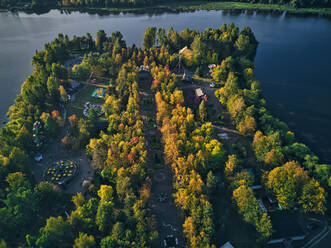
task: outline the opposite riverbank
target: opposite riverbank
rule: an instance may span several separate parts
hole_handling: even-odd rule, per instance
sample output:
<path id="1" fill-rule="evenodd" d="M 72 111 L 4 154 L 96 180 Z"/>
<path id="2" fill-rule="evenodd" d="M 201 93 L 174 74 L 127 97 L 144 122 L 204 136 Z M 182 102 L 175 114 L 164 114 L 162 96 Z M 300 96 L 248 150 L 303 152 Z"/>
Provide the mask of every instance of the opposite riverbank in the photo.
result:
<path id="1" fill-rule="evenodd" d="M 171 2 L 139 7 L 126 7 L 108 8 L 86 7 L 66 7 L 58 8 L 59 10 L 68 11 L 76 11 L 98 13 L 105 13 L 103 14 L 112 13 L 128 12 L 133 13 L 144 13 L 153 11 L 157 12 L 162 11 L 176 12 L 183 11 L 208 10 L 259 10 L 268 12 L 268 11 L 272 12 L 275 11 L 282 12 L 286 11 L 287 13 L 294 14 L 322 15 L 331 17 L 331 8 L 295 8 L 287 5 L 271 4 L 263 4 L 257 3 L 257 4 L 237 2 L 209 2 L 207 3 L 203 1 L 193 1 L 189 2 L 185 2 L 181 3 Z M 9 10 L 24 11 L 30 13 L 34 13 L 35 11 L 31 9 L 27 9 L 26 7 L 13 7 Z M 40 10 L 35 13 L 43 13 L 50 10 Z M 0 9 L 2 11 L 5 9 Z"/>

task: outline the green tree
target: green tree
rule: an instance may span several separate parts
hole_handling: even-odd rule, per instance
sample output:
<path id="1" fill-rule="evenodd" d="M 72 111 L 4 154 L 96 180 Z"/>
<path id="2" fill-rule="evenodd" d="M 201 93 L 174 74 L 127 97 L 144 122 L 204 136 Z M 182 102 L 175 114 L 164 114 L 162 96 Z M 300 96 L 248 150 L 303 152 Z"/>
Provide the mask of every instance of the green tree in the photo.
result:
<path id="1" fill-rule="evenodd" d="M 60 95 L 63 102 L 67 102 L 68 100 L 68 95 L 65 89 L 61 84 L 59 87 L 59 89 Z"/>
<path id="2" fill-rule="evenodd" d="M 280 205 L 285 209 L 291 209 L 297 204 L 302 191 L 303 186 L 308 182 L 308 177 L 307 172 L 296 162 L 292 161 L 284 164 L 283 166 L 277 167 L 270 172 L 267 179 L 266 186 L 274 192 Z"/>
<path id="3" fill-rule="evenodd" d="M 154 46 L 156 39 L 156 27 L 148 27 L 145 31 L 143 39 L 143 49 L 148 49 Z"/>
<path id="4" fill-rule="evenodd" d="M 199 111 L 199 118 L 201 122 L 205 122 L 207 118 L 207 110 L 205 105 L 205 101 L 201 101 L 201 103 L 200 103 L 198 111 Z"/>
<path id="5" fill-rule="evenodd" d="M 59 86 L 58 79 L 52 76 L 50 76 L 47 81 L 47 89 L 50 96 L 52 100 L 52 103 L 57 103 L 59 98 Z"/>
<path id="6" fill-rule="evenodd" d="M 106 43 L 107 37 L 107 36 L 104 30 L 99 30 L 96 35 L 95 42 L 95 46 L 98 51 L 102 51 L 103 49 L 103 45 L 105 41 Z"/>
<path id="7" fill-rule="evenodd" d="M 38 247 L 53 248 L 57 248 L 60 243 L 62 247 L 71 247 L 72 245 L 73 239 L 71 229 L 69 224 L 65 221 L 63 219 L 60 215 L 59 217 L 50 217 L 46 222 L 46 226 L 40 229 L 40 234 L 36 242 L 38 246 Z"/>
<path id="8" fill-rule="evenodd" d="M 240 168 L 240 162 L 236 155 L 234 154 L 230 155 L 228 155 L 228 159 L 225 164 L 224 174 L 228 179 L 234 176 L 234 175 Z"/>
<path id="9" fill-rule="evenodd" d="M 321 187 L 320 186 L 319 182 L 314 179 L 311 179 L 310 181 L 303 186 L 303 192 L 301 197 L 299 201 L 305 213 L 312 212 L 316 213 L 317 214 L 324 214 L 326 210 L 326 194 L 325 190 Z"/>
<path id="10" fill-rule="evenodd" d="M 79 237 L 76 238 L 74 242 L 73 248 L 94 248 L 96 247 L 96 243 L 93 236 L 83 233 L 79 233 Z"/>
<path id="11" fill-rule="evenodd" d="M 105 233 L 110 232 L 112 225 L 112 219 L 113 207 L 113 203 L 109 202 L 100 202 L 97 212 L 95 221 L 98 228 L 102 233 Z"/>

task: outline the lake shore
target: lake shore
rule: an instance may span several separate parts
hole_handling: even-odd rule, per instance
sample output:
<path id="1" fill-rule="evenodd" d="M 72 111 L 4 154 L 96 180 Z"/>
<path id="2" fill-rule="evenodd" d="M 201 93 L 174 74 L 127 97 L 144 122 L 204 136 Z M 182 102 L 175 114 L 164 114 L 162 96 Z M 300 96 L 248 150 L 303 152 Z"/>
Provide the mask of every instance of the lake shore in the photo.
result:
<path id="1" fill-rule="evenodd" d="M 124 7 L 108 8 L 86 7 L 62 7 L 57 9 L 65 11 L 75 11 L 97 13 L 105 14 L 110 13 L 119 13 L 123 12 L 136 13 L 144 13 L 153 11 L 158 12 L 158 11 L 171 12 L 191 11 L 200 10 L 247 10 L 258 11 L 275 12 L 273 11 L 282 12 L 286 12 L 290 14 L 307 15 L 321 15 L 331 17 L 331 8 L 295 8 L 287 5 L 271 4 L 258 4 L 235 2 L 209 2 L 207 3 L 203 1 L 192 1 L 190 2 L 178 3 L 172 2 L 140 7 Z M 13 7 L 12 10 L 20 11 L 24 11 L 30 13 L 35 13 L 35 11 L 24 7 Z M 4 9 L 0 9 L 0 11 L 7 11 Z"/>

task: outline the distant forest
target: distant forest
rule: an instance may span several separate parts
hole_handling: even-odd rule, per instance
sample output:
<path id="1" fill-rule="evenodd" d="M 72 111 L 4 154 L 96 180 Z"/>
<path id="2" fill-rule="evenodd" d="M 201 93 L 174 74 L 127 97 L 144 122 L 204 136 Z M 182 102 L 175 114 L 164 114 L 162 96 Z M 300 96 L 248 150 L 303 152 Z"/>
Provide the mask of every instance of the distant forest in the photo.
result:
<path id="1" fill-rule="evenodd" d="M 168 3 L 171 1 L 157 0 L 0 0 L 0 7 L 15 6 L 24 5 L 30 3 L 32 8 L 37 9 L 51 8 L 62 7 L 90 7 L 101 8 L 124 7 L 130 7 L 149 6 L 154 5 L 160 3 Z M 254 3 L 271 4 L 275 4 L 288 5 L 292 7 L 302 8 L 309 7 L 327 7 L 331 6 L 331 0 L 240 0 L 238 2 Z M 206 0 L 205 2 L 210 2 Z"/>

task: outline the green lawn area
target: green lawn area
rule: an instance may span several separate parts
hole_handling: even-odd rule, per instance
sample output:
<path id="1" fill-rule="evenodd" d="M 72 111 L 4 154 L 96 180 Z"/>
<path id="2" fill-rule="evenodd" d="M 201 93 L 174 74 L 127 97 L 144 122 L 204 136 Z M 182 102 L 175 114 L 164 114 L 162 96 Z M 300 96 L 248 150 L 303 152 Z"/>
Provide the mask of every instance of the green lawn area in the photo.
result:
<path id="1" fill-rule="evenodd" d="M 75 114 L 79 117 L 83 117 L 83 112 L 85 103 L 88 102 L 92 103 L 93 104 L 97 104 L 101 105 L 104 103 L 104 99 L 92 97 L 91 95 L 92 93 L 97 87 L 93 85 L 85 85 L 84 88 L 79 91 L 75 94 L 75 99 L 72 103 L 72 113 L 70 114 Z"/>

